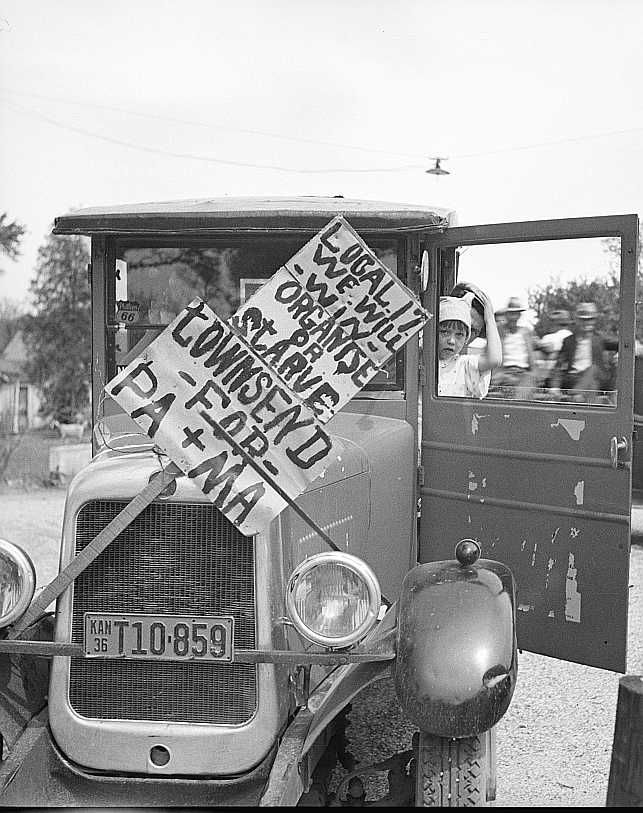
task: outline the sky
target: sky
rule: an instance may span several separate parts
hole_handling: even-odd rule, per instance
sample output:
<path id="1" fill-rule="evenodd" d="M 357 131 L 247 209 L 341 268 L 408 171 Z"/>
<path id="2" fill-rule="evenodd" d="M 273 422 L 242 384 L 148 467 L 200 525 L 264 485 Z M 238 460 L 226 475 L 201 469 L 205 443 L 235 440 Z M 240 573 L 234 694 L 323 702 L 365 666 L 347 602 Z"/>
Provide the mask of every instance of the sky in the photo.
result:
<path id="1" fill-rule="evenodd" d="M 0 298 L 26 303 L 39 247 L 46 239 L 55 217 L 78 207 L 234 195 L 334 195 L 454 208 L 460 225 L 639 212 L 643 207 L 643 104 L 641 100 L 643 5 L 639 0 L 366 0 L 101 0 L 0 0 L 0 211 L 27 227 L 19 261 L 0 256 Z M 519 293 L 509 264 L 486 281 L 494 302 Z M 438 155 L 449 176 L 426 174 Z"/>

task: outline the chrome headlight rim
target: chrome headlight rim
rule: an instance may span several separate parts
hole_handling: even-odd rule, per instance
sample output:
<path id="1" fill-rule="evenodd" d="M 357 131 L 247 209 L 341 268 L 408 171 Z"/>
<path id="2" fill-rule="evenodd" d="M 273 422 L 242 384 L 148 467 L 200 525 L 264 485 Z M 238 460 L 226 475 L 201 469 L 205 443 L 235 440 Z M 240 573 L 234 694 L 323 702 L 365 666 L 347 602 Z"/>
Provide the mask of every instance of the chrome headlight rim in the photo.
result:
<path id="1" fill-rule="evenodd" d="M 311 555 L 299 564 L 293 571 L 288 581 L 286 591 L 286 610 L 288 618 L 300 635 L 309 641 L 329 649 L 344 649 L 354 645 L 364 638 L 377 622 L 381 604 L 381 591 L 378 579 L 369 565 L 357 556 L 344 552 L 329 551 Z M 365 618 L 355 630 L 342 636 L 328 636 L 318 632 L 306 625 L 298 614 L 295 604 L 296 588 L 301 579 L 314 569 L 325 564 L 341 565 L 356 574 L 366 586 L 369 598 L 369 607 Z"/>
<path id="2" fill-rule="evenodd" d="M 18 600 L 12 609 L 4 615 L 0 615 L 0 629 L 9 626 L 22 617 L 30 605 L 35 592 L 36 582 L 36 575 L 35 568 L 31 559 L 24 549 L 18 545 L 6 539 L 0 538 L 0 558 L 7 558 L 14 563 L 18 570 L 20 580 L 23 588 Z"/>

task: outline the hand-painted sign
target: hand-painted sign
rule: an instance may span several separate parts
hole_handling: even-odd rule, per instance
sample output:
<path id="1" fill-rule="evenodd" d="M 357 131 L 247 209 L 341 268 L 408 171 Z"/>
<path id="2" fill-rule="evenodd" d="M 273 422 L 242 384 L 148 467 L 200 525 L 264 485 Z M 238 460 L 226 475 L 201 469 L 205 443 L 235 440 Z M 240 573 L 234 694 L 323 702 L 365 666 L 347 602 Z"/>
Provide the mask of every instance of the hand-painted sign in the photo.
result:
<path id="1" fill-rule="evenodd" d="M 135 360 L 107 386 L 107 391 L 169 456 L 244 533 L 249 533 L 282 511 L 285 503 L 266 483 L 274 477 L 283 491 L 294 499 L 329 465 L 333 443 L 310 409 L 287 388 L 262 359 L 200 300 L 196 298 L 146 349 L 143 356 Z M 264 477 L 242 459 L 217 430 L 220 426 L 258 466 Z"/>
<path id="2" fill-rule="evenodd" d="M 230 319 L 230 323 L 316 414 L 325 423 L 367 384 L 399 348 L 423 327 L 429 316 L 409 289 L 385 267 L 343 217 L 336 217 L 250 298 Z"/>
<path id="3" fill-rule="evenodd" d="M 287 386 L 312 409 L 322 422 L 326 422 L 343 406 L 377 373 L 379 366 L 337 323 L 332 316 L 319 305 L 283 267 L 244 305 L 229 320 L 231 325 L 259 356 L 277 372 Z"/>
<path id="4" fill-rule="evenodd" d="M 294 499 L 336 459 L 338 451 L 322 425 L 375 375 L 382 364 L 414 334 L 418 332 L 429 317 L 410 292 L 378 260 L 343 218 L 335 218 L 225 323 L 199 298 L 190 303 L 151 344 L 107 385 L 106 390 L 243 533 L 255 533 L 284 509 L 287 497 Z"/>
<path id="5" fill-rule="evenodd" d="M 429 316 L 408 288 L 389 271 L 343 218 L 337 217 L 323 230 L 311 240 L 286 264 L 286 268 L 308 294 L 334 318 L 335 322 L 380 366 L 413 335 L 419 331 Z"/>

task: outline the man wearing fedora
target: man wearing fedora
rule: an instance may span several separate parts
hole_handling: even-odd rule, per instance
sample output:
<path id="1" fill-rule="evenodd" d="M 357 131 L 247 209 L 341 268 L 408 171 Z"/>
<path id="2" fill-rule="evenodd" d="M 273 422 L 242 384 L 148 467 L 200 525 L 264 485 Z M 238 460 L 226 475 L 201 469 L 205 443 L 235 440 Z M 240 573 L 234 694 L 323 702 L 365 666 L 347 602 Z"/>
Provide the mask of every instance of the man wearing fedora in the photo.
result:
<path id="1" fill-rule="evenodd" d="M 552 325 L 552 330 L 548 333 L 543 335 L 536 345 L 537 349 L 555 360 L 562 347 L 563 340 L 572 334 L 570 327 L 573 323 L 571 315 L 569 311 L 564 309 L 557 309 L 549 312 L 549 320 Z"/>
<path id="2" fill-rule="evenodd" d="M 513 397 L 520 398 L 527 397 L 528 393 L 526 389 L 534 385 L 534 363 L 533 340 L 531 331 L 527 328 L 518 324 L 520 316 L 526 309 L 518 297 L 510 297 L 506 306 L 502 311 L 503 321 L 499 327 L 502 344 L 502 366 L 496 369 L 492 375 L 492 383 L 494 387 L 502 387 L 509 386 L 513 388 Z"/>
<path id="3" fill-rule="evenodd" d="M 597 333 L 595 329 L 598 310 L 594 302 L 582 302 L 577 305 L 575 312 L 575 323 L 573 333 L 564 339 L 551 375 L 551 386 L 555 389 L 568 390 L 601 391 L 612 389 L 612 375 L 607 350 L 617 350 L 617 340 L 609 340 Z"/>

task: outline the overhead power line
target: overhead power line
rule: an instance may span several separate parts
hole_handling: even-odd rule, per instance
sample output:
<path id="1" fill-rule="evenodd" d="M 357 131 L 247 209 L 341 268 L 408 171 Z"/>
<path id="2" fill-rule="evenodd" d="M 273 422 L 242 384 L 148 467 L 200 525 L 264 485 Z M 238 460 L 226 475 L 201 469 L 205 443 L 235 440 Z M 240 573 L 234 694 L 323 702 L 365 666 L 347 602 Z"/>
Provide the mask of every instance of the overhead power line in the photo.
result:
<path id="1" fill-rule="evenodd" d="M 395 172 L 421 169 L 423 165 L 411 165 L 391 167 L 349 168 L 335 168 L 313 169 L 288 167 L 272 164 L 262 164 L 234 160 L 183 152 L 178 152 L 136 143 L 113 137 L 65 123 L 39 112 L 5 100 L 5 105 L 12 111 L 44 121 L 53 126 L 72 132 L 109 143 L 143 152 L 181 159 L 187 159 L 210 163 L 249 168 L 270 170 L 288 173 L 316 174 L 355 173 Z"/>
<path id="2" fill-rule="evenodd" d="M 302 174 L 373 173 L 384 173 L 426 170 L 427 154 L 405 153 L 318 140 L 260 130 L 234 127 L 129 110 L 125 108 L 94 103 L 60 99 L 42 94 L 26 93 L 0 88 L 0 97 L 8 109 L 19 114 L 36 118 L 60 129 L 137 151 L 169 157 L 215 164 Z M 250 162 L 186 152 L 178 152 L 114 137 L 70 124 L 1 96 L 2 92 L 42 99 L 46 101 L 90 107 L 145 118 L 173 123 L 289 141 L 294 142 L 374 154 L 421 159 L 422 164 L 408 164 L 384 167 L 347 168 L 339 167 L 311 168 L 289 167 L 275 164 Z M 618 136 L 643 131 L 643 126 L 606 131 L 520 145 L 499 147 L 494 149 L 475 152 L 450 154 L 449 159 L 463 160 L 550 147 L 565 144 Z"/>
<path id="3" fill-rule="evenodd" d="M 395 157 L 425 159 L 425 154 L 410 153 L 365 147 L 361 145 L 348 144 L 302 137 L 270 131 L 255 129 L 234 127 L 216 123 L 143 112 L 117 106 L 54 97 L 42 94 L 21 92 L 0 87 L 0 93 L 23 96 L 55 103 L 102 110 L 120 113 L 140 118 L 208 129 L 213 129 L 242 134 L 253 135 L 296 143 L 300 143 L 373 154 L 387 155 Z"/>

